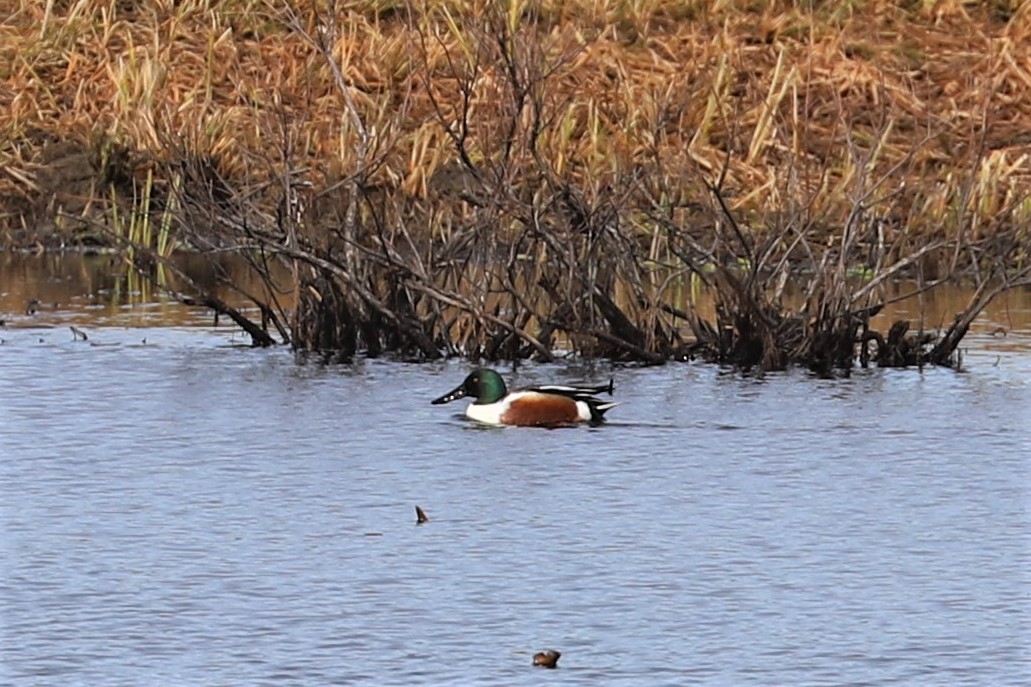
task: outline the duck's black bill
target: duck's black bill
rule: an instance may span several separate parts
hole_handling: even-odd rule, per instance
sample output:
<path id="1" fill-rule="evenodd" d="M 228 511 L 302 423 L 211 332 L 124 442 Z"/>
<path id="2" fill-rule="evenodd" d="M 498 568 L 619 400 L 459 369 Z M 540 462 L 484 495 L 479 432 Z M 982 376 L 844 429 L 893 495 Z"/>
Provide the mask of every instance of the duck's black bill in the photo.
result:
<path id="1" fill-rule="evenodd" d="M 463 385 L 432 401 L 431 404 L 444 404 L 466 396 L 467 394 Z"/>

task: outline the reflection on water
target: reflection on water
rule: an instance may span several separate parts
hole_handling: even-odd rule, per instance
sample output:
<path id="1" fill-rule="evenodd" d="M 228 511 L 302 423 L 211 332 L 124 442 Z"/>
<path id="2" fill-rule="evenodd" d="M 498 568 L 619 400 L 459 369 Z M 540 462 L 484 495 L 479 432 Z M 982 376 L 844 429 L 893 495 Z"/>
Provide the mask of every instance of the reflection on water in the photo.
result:
<path id="1" fill-rule="evenodd" d="M 58 324 L 76 324 L 82 326 L 185 326 L 210 324 L 213 318 L 207 310 L 183 306 L 128 268 L 119 255 L 50 254 L 35 255 L 0 253 L 0 318 L 10 326 L 48 326 Z M 932 330 L 948 326 L 955 314 L 965 309 L 974 292 L 968 285 L 945 285 L 921 296 L 887 306 L 871 323 L 885 333 L 895 319 L 910 319 L 915 332 L 920 326 Z M 973 337 L 991 337 L 991 347 L 1003 350 L 1020 349 L 1031 334 L 1031 288 L 1022 288 L 1000 296 L 981 315 L 970 329 Z M 204 257 L 182 253 L 176 263 L 200 285 L 233 304 L 246 309 L 238 294 L 224 287 L 216 278 L 215 267 Z M 261 293 L 261 286 L 240 260 L 227 256 L 216 265 L 250 293 Z M 695 299 L 695 305 L 704 317 L 712 317 L 712 303 L 703 293 L 695 291 L 680 294 Z M 888 298 L 911 292 L 914 288 L 910 282 L 886 286 Z M 176 286 L 174 276 L 169 281 Z"/>
<path id="2" fill-rule="evenodd" d="M 0 317 L 10 326 L 49 326 L 57 324 L 76 324 L 82 326 L 186 326 L 211 324 L 211 311 L 184 306 L 126 265 L 124 258 L 116 254 L 44 254 L 38 255 L 0 253 Z M 199 255 L 181 254 L 176 257 L 176 266 L 203 288 L 241 307 L 248 305 L 217 279 L 216 271 L 223 271 L 251 293 L 261 293 L 260 285 L 239 259 L 225 259 L 215 263 Z M 158 281 L 178 290 L 184 289 L 174 275 L 161 273 Z"/>
<path id="3" fill-rule="evenodd" d="M 428 404 L 468 372 L 463 362 L 416 365 L 364 360 L 350 366 L 299 365 L 286 349 L 234 348 L 229 328 L 138 325 L 118 307 L 92 322 L 90 342 L 75 341 L 66 330 L 22 326 L 56 317 L 44 311 L 0 333 L 0 685 L 540 685 L 543 681 L 574 685 L 1028 685 L 1031 569 L 1031 340 L 1027 302 L 993 313 L 970 340 L 967 370 L 859 370 L 849 379 L 817 379 L 800 370 L 751 377 L 696 363 L 651 368 L 522 366 L 512 385 L 614 377 L 617 401 L 608 426 L 567 430 L 474 429 L 457 408 Z M 533 653 L 550 648 L 564 653 L 556 672 L 532 668 Z M 16 292 L 4 275 L 4 304 L 48 287 L 26 282 Z M 58 298 L 80 318 L 92 312 L 72 295 Z M 996 320 L 1014 331 L 997 339 L 988 333 Z M 430 522 L 416 526 L 414 505 L 426 509 Z"/>

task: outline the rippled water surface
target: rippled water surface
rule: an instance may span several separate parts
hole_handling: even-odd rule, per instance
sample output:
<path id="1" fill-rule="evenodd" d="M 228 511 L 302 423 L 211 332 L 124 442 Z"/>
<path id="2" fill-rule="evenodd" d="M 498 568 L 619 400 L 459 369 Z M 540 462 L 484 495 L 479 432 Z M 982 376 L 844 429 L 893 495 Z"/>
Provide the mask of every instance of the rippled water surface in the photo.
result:
<path id="1" fill-rule="evenodd" d="M 92 327 L 89 342 L 38 319 L 0 330 L 0 684 L 9 685 L 898 685 L 1029 685 L 1031 674 L 1031 331 L 1010 331 L 1004 347 L 988 334 L 971 336 L 964 371 L 860 370 L 849 380 L 818 380 L 801 371 L 752 377 L 696 363 L 653 368 L 528 366 L 509 379 L 516 384 L 614 377 L 618 401 L 606 427 L 561 430 L 481 429 L 461 418 L 462 405 L 431 406 L 428 401 L 455 386 L 469 369 L 463 364 L 408 365 L 377 361 L 330 367 L 296 361 L 288 351 L 241 348 L 229 328 L 204 326 Z M 549 647 L 564 653 L 556 672 L 532 668 L 532 653 Z M 424 508 L 431 522 L 416 527 L 414 505 Z"/>

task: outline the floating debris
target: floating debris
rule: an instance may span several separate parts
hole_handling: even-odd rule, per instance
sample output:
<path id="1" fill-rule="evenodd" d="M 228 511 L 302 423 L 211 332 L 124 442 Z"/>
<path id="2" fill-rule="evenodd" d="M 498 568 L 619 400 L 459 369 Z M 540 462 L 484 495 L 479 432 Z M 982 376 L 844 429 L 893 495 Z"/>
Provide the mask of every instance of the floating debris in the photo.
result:
<path id="1" fill-rule="evenodd" d="M 425 512 L 416 504 L 415 509 L 417 520 L 416 524 L 419 525 L 427 523 L 429 519 Z"/>
<path id="2" fill-rule="evenodd" d="M 88 335 L 82 330 L 74 326 L 69 326 L 72 332 L 75 340 L 88 341 Z"/>

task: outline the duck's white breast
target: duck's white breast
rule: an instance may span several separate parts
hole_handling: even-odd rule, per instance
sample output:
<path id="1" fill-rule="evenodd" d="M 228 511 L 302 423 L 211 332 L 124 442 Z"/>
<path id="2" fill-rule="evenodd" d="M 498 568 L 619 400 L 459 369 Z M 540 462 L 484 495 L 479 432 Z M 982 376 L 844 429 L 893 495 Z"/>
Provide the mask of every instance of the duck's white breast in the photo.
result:
<path id="1" fill-rule="evenodd" d="M 481 404 L 473 403 L 468 406 L 466 410 L 467 417 L 476 421 L 488 424 L 502 424 L 501 417 L 507 409 L 509 404 L 507 399 L 490 404 Z"/>

